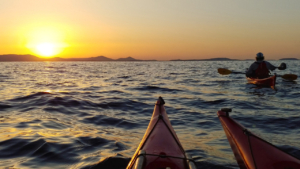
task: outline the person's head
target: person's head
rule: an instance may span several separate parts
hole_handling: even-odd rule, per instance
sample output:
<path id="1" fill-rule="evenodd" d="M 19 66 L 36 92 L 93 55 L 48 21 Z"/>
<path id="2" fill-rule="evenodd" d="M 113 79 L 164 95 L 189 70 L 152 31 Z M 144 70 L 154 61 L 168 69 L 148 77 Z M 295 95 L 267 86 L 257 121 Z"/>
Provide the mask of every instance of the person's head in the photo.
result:
<path id="1" fill-rule="evenodd" d="M 256 59 L 258 61 L 263 61 L 264 59 L 263 53 L 259 52 L 258 54 L 257 52 Z"/>

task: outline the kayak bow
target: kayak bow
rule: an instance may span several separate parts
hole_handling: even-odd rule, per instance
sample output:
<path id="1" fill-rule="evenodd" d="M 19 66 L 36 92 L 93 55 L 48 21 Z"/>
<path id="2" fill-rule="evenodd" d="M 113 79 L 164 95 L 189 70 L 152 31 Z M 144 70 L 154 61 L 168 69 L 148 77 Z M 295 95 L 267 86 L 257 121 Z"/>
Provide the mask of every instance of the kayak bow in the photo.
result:
<path id="1" fill-rule="evenodd" d="M 267 78 L 262 79 L 252 78 L 246 77 L 249 83 L 250 83 L 263 86 L 267 86 L 273 88 L 275 87 L 276 79 L 276 74 Z"/>
<path id="2" fill-rule="evenodd" d="M 241 169 L 300 169 L 300 159 L 297 158 L 281 150 L 275 146 L 252 133 L 245 128 L 230 117 L 229 116 L 229 112 L 231 112 L 231 109 L 222 109 L 217 113 L 222 125 L 235 157 L 238 164 Z"/>
<path id="3" fill-rule="evenodd" d="M 164 101 L 160 96 L 157 101 L 154 109 L 153 114 L 145 134 L 134 155 L 128 165 L 126 169 L 196 169 L 195 164 L 191 157 L 186 154 L 169 120 L 164 107 Z"/>

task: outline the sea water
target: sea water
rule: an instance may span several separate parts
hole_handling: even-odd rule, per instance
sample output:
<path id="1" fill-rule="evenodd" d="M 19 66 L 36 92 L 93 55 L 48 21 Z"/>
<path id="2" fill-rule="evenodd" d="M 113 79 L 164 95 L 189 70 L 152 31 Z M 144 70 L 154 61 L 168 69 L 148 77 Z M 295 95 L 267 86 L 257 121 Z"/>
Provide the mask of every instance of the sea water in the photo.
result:
<path id="1" fill-rule="evenodd" d="M 234 71 L 244 72 L 253 61 L 156 61 L 154 62 L 0 62 L 0 168 L 86 168 L 119 169 L 125 168 L 140 142 L 148 125 L 157 97 L 162 96 L 166 102 L 165 107 L 171 122 L 185 150 L 193 156 L 199 168 L 216 168 L 225 169 L 238 167 L 231 149 L 217 115 L 217 111 L 223 108 L 234 108 L 230 116 L 254 133 L 282 149 L 300 158 L 300 100 L 300 90 L 299 79 L 291 82 L 278 78 L 275 90 L 268 88 L 260 88 L 252 84 L 248 84 L 243 74 L 219 75 L 217 68 L 227 68 Z M 285 61 L 287 69 L 283 71 L 276 70 L 275 73 L 283 75 L 290 73 L 300 75 L 300 61 Z M 282 61 L 269 61 L 273 64 L 279 66 Z"/>

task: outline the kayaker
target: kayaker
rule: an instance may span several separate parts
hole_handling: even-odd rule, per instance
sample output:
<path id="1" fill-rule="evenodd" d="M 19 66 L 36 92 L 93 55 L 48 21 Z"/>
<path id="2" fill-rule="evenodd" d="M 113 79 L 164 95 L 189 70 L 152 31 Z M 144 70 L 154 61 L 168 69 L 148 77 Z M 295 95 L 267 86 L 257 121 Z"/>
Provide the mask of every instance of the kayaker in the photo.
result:
<path id="1" fill-rule="evenodd" d="M 259 52 L 256 56 L 256 62 L 253 63 L 246 72 L 246 76 L 248 77 L 257 78 L 266 78 L 270 76 L 270 70 L 272 71 L 276 69 L 278 67 L 276 67 L 270 63 L 266 61 L 264 61 L 264 57 L 263 53 Z"/>

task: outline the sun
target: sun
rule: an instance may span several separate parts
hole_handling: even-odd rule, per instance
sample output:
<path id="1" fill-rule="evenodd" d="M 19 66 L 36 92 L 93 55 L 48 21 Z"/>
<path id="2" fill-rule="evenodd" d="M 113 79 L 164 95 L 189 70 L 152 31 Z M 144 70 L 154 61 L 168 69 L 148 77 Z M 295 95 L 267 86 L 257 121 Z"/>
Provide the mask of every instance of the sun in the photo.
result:
<path id="1" fill-rule="evenodd" d="M 61 53 L 66 46 L 66 44 L 58 42 L 38 42 L 31 44 L 29 47 L 32 52 L 41 57 L 52 57 Z"/>
<path id="2" fill-rule="evenodd" d="M 59 49 L 58 49 L 57 45 L 54 44 L 54 43 L 44 42 L 46 43 L 41 43 L 36 45 L 35 49 L 35 53 L 36 53 L 41 56 L 46 57 L 50 57 L 55 55 L 59 53 Z"/>
<path id="3" fill-rule="evenodd" d="M 49 27 L 41 27 L 39 28 L 33 29 L 28 33 L 27 38 L 27 48 L 33 52 L 36 55 L 40 57 L 53 57 L 59 54 L 68 46 L 64 41 L 64 33 L 57 28 Z"/>

